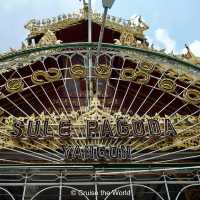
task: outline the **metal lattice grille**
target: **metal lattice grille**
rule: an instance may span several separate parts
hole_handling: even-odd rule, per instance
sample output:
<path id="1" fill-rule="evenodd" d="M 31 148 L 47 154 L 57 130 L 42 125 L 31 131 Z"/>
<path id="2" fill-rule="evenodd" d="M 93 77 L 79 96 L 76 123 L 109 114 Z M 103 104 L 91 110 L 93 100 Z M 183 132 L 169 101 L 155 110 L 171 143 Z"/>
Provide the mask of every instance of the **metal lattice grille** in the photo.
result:
<path id="1" fill-rule="evenodd" d="M 28 168 L 24 167 L 11 167 L 5 166 L 4 170 L 1 166 L 0 181 L 0 193 L 1 199 L 6 200 L 12 199 L 13 200 L 24 199 L 30 200 L 60 199 L 64 200 L 69 199 L 110 200 L 115 199 L 136 200 L 143 199 L 162 200 L 169 199 L 177 200 L 198 199 L 198 195 L 196 196 L 200 188 L 200 181 L 197 169 L 188 168 L 170 169 L 165 168 L 155 169 L 155 173 L 149 170 L 140 169 L 136 170 L 132 169 L 131 172 L 124 168 L 120 173 L 117 169 L 98 169 L 87 167 L 74 166 L 73 168 L 67 167 L 43 167 L 32 167 Z M 142 173 L 138 172 L 141 170 L 146 171 Z"/>

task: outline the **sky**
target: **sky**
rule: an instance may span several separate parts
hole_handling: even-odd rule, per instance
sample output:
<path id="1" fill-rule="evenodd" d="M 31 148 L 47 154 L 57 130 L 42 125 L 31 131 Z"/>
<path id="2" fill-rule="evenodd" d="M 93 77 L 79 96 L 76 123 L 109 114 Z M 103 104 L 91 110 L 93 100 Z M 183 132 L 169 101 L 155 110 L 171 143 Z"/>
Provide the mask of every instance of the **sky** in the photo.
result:
<path id="1" fill-rule="evenodd" d="M 185 51 L 184 46 L 186 42 L 189 46 L 195 55 L 200 56 L 200 14 L 199 10 L 200 6 L 200 0 L 116 0 L 112 8 L 109 12 L 110 15 L 118 16 L 128 20 L 136 16 L 141 15 L 144 21 L 149 25 L 150 29 L 146 32 L 146 36 L 150 42 L 154 44 L 155 47 L 161 49 L 165 48 L 168 53 L 172 51 L 179 54 Z M 21 42 L 25 40 L 27 33 L 23 25 L 32 18 L 40 19 L 57 16 L 65 13 L 67 14 L 77 10 L 82 7 L 82 2 L 78 0 L 0 0 L 0 53 L 5 52 L 10 48 L 18 48 L 21 46 Z M 101 0 L 92 0 L 92 5 L 93 9 L 102 12 Z"/>

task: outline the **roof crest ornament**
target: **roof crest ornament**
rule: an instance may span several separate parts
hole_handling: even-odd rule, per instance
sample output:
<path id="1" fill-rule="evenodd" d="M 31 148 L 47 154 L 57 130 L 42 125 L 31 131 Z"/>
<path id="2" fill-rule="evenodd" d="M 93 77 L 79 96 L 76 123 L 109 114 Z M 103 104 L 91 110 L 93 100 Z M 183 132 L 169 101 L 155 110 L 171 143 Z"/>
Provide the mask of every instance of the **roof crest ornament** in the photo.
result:
<path id="1" fill-rule="evenodd" d="M 185 44 L 185 45 L 187 52 L 187 53 L 181 55 L 181 57 L 192 63 L 196 65 L 200 65 L 200 57 L 195 56 L 187 44 Z"/>
<path id="2" fill-rule="evenodd" d="M 40 38 L 39 45 L 43 45 L 41 46 L 46 45 L 55 44 L 59 44 L 63 41 L 60 40 L 57 40 L 57 37 L 56 36 L 52 31 L 48 30 L 47 31 L 41 39 Z"/>
<path id="3" fill-rule="evenodd" d="M 66 15 L 59 15 L 56 19 L 56 17 L 52 18 L 44 19 L 41 21 L 34 19 L 30 20 L 25 26 L 26 29 L 30 32 L 28 37 L 30 38 L 39 35 L 43 34 L 48 30 L 55 32 L 67 27 L 78 24 L 79 22 L 83 20 L 87 20 L 88 16 L 87 14 L 88 10 L 88 5 L 84 0 L 84 8 L 82 9 L 78 12 Z M 136 24 L 132 21 L 130 20 L 124 20 L 121 18 L 108 15 L 107 17 L 105 26 L 115 31 L 122 32 L 124 28 L 126 29 L 133 34 L 138 36 L 142 38 L 144 38 L 144 31 L 145 31 L 150 28 L 146 25 L 146 23 L 142 20 L 141 16 L 138 20 L 138 24 Z M 101 25 L 102 20 L 102 16 L 101 14 L 96 12 L 92 12 L 92 21 L 97 24 Z"/>

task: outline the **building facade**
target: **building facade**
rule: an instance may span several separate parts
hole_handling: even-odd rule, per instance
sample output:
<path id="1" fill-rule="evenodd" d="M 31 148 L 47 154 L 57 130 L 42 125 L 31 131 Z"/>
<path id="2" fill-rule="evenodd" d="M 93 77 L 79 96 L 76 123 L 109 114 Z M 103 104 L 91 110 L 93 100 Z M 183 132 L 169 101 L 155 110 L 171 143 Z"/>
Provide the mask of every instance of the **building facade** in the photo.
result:
<path id="1" fill-rule="evenodd" d="M 149 27 L 140 17 L 133 21 L 124 20 L 118 17 L 107 16 L 106 20 L 102 48 L 98 50 L 98 43 L 102 20 L 101 14 L 92 12 L 92 26 L 91 33 L 93 42 L 88 42 L 88 8 L 86 3 L 84 7 L 80 12 L 42 20 L 31 20 L 24 26 L 29 32 L 27 39 L 19 50 L 12 49 L 7 53 L 0 55 L 0 137 L 0 200 L 54 200 L 81 199 L 110 200 L 114 199 L 133 200 L 147 199 L 156 200 L 196 200 L 200 199 L 198 192 L 200 183 L 199 170 L 200 121 L 199 117 L 200 95 L 200 59 L 193 54 L 186 44 L 187 53 L 180 55 L 168 54 L 164 50 L 158 50 L 149 44 L 144 34 Z"/>

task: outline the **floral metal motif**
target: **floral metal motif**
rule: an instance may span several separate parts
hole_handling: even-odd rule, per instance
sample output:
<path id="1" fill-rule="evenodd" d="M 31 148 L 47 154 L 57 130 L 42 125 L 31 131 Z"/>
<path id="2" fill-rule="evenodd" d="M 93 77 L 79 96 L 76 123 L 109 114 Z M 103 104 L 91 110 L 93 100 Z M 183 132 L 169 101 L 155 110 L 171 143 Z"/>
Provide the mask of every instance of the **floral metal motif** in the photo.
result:
<path id="1" fill-rule="evenodd" d="M 143 71 L 139 71 L 135 74 L 137 75 L 135 81 L 140 84 L 147 84 L 148 83 L 150 79 L 150 75 L 147 73 Z"/>
<path id="2" fill-rule="evenodd" d="M 155 67 L 154 64 L 147 62 L 142 62 L 140 65 L 140 70 L 150 73 L 154 71 Z"/>
<path id="3" fill-rule="evenodd" d="M 135 80 L 135 79 L 137 75 L 136 70 L 135 70 L 131 68 L 126 68 L 122 70 L 121 69 L 120 77 L 122 80 L 131 81 Z"/>
<path id="4" fill-rule="evenodd" d="M 134 46 L 136 45 L 136 40 L 134 34 L 130 33 L 127 29 L 127 31 L 124 31 L 121 33 L 120 40 L 119 40 L 121 45 Z"/>
<path id="5" fill-rule="evenodd" d="M 72 65 L 74 66 L 70 67 L 70 74 L 73 79 L 78 79 L 85 78 L 86 74 L 86 68 L 84 66 L 80 65 Z"/>
<path id="6" fill-rule="evenodd" d="M 59 69 L 55 68 L 49 68 L 48 71 L 48 73 L 46 73 L 46 78 L 49 82 L 54 81 L 56 81 L 60 79 L 62 75 L 61 71 Z"/>
<path id="7" fill-rule="evenodd" d="M 183 95 L 186 101 L 187 101 L 192 104 L 196 104 L 195 105 L 200 103 L 200 91 L 199 91 L 195 89 L 187 89 L 184 93 Z"/>
<path id="8" fill-rule="evenodd" d="M 36 85 L 40 85 L 45 83 L 45 81 L 52 82 L 52 81 L 56 81 L 60 79 L 62 74 L 61 73 L 57 68 L 49 68 L 47 72 L 42 70 L 38 70 L 34 72 L 33 73 L 31 77 L 32 82 Z"/>
<path id="9" fill-rule="evenodd" d="M 36 85 L 40 85 L 44 83 L 45 81 L 46 76 L 46 72 L 42 70 L 38 70 L 34 72 L 33 73 L 31 77 L 32 82 Z"/>
<path id="10" fill-rule="evenodd" d="M 15 79 L 11 79 L 7 81 L 5 86 L 7 91 L 10 93 L 22 92 L 21 91 L 23 90 L 24 86 L 24 84 L 22 80 L 17 78 L 13 78 Z"/>
<path id="11" fill-rule="evenodd" d="M 191 76 L 184 74 L 180 75 L 179 78 L 180 80 L 185 82 L 189 82 L 189 83 L 193 81 L 193 78 Z"/>
<path id="12" fill-rule="evenodd" d="M 112 70 L 110 66 L 101 64 L 97 65 L 95 69 L 96 75 L 99 79 L 108 79 L 111 75 Z"/>
<path id="13" fill-rule="evenodd" d="M 39 43 L 39 45 L 45 45 L 58 44 L 62 42 L 59 40 L 58 41 L 56 36 L 52 31 L 48 30 L 40 40 Z"/>
<path id="14" fill-rule="evenodd" d="M 164 78 L 166 79 L 161 79 L 158 84 L 159 88 L 162 90 L 166 92 L 174 92 L 176 87 L 176 85 L 174 81 L 170 79 L 168 79 Z"/>

